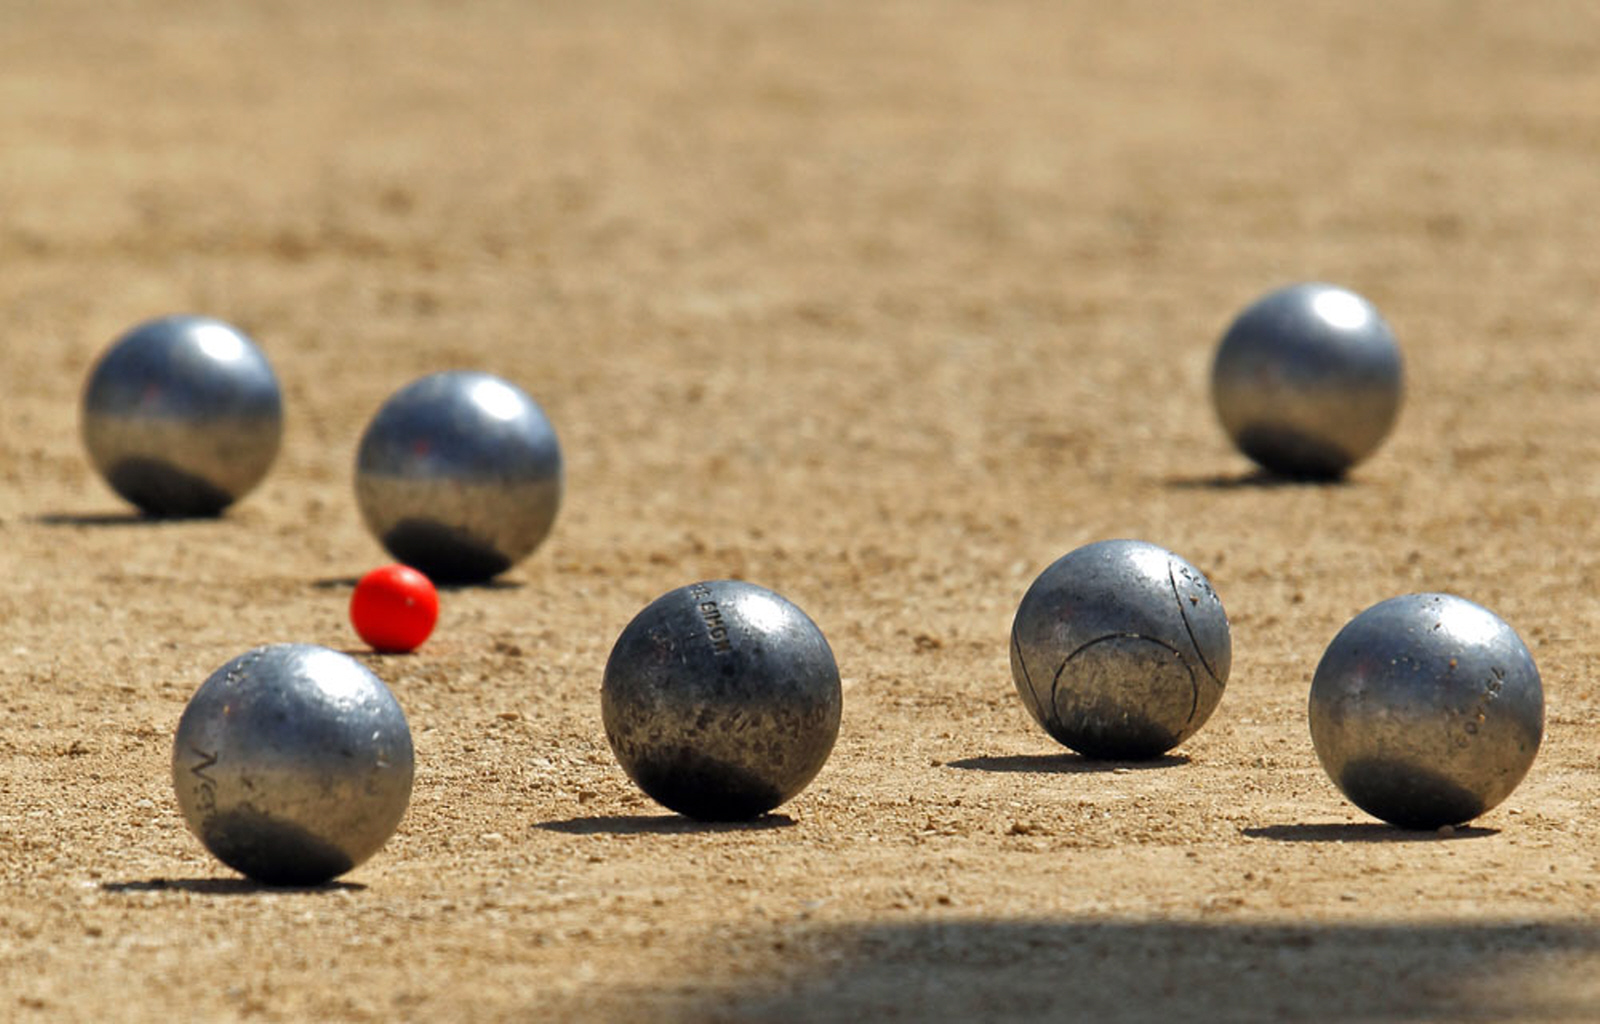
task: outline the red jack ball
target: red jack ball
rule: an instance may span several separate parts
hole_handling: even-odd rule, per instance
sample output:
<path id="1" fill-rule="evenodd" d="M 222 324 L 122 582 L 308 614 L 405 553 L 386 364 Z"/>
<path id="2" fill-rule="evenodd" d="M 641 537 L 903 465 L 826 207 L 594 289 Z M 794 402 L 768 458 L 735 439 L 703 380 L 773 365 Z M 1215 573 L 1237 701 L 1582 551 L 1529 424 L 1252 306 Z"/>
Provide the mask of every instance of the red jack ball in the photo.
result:
<path id="1" fill-rule="evenodd" d="M 353 592 L 350 605 L 351 621 L 358 635 L 375 650 L 384 653 L 399 653 L 412 651 L 428 638 L 438 618 L 438 597 L 434 586 L 424 574 L 405 565 L 393 564 L 372 570 L 360 579 Z"/>

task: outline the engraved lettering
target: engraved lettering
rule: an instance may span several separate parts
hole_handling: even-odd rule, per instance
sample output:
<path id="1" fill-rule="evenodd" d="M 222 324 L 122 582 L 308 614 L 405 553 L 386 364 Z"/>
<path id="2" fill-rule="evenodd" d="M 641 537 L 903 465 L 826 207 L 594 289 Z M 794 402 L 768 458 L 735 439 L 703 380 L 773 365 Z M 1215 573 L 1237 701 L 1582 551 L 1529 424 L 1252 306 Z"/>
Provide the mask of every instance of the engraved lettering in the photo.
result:
<path id="1" fill-rule="evenodd" d="M 191 751 L 201 758 L 200 762 L 190 768 L 191 773 L 207 783 L 215 785 L 213 780 L 205 774 L 205 770 L 215 765 L 218 759 L 217 754 L 207 752 L 191 744 Z"/>
<path id="2" fill-rule="evenodd" d="M 200 758 L 199 762 L 190 767 L 190 771 L 199 781 L 196 791 L 196 806 L 201 813 L 208 816 L 216 810 L 215 780 L 206 774 L 206 770 L 217 764 L 218 757 L 216 753 L 207 752 L 191 744 L 190 750 Z"/>
<path id="3" fill-rule="evenodd" d="M 708 636 L 712 643 L 713 651 L 718 654 L 731 652 L 732 648 L 731 641 L 717 602 L 713 600 L 702 600 L 698 606 L 702 620 L 708 631 Z M 695 596 L 709 596 L 709 591 L 704 595 Z"/>

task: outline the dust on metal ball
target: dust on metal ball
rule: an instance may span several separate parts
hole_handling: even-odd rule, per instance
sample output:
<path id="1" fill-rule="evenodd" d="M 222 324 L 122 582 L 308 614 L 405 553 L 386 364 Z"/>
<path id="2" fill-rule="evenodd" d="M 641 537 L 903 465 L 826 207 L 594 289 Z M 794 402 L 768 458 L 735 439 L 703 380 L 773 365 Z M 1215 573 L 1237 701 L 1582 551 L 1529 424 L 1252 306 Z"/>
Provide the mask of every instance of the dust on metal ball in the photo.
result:
<path id="1" fill-rule="evenodd" d="M 622 768 L 649 796 L 674 811 L 703 820 L 743 820 L 768 812 L 800 792 L 822 768 L 837 738 L 843 702 L 835 658 L 820 629 L 801 609 L 772 591 L 745 582 L 722 580 L 697 583 L 671 591 L 647 606 L 624 628 L 607 661 L 602 684 L 602 716 L 606 735 Z"/>
<path id="2" fill-rule="evenodd" d="M 1035 720 L 1058 742 L 1089 757 L 1125 760 L 1155 758 L 1186 740 L 1204 724 L 1220 702 L 1231 665 L 1231 637 L 1224 607 L 1206 577 L 1186 560 L 1154 544 L 1132 540 L 1109 540 L 1083 546 L 1058 559 L 1038 576 L 1021 600 L 1014 619 L 1010 647 L 1013 681 L 1024 704 Z"/>
<path id="3" fill-rule="evenodd" d="M 1428 829 L 1470 821 L 1504 801 L 1531 768 L 1543 734 L 1543 686 L 1530 652 L 1510 626 L 1482 606 L 1453 595 L 1421 592 L 1378 603 L 1352 619 L 1333 639 L 1315 670 L 1309 698 L 1309 722 L 1314 748 L 1326 772 L 1348 799 L 1371 815 L 1401 827 Z"/>
<path id="4" fill-rule="evenodd" d="M 439 582 L 478 582 L 497 576 L 532 553 L 549 534 L 562 497 L 562 457 L 554 429 L 540 406 L 519 388 L 494 375 L 473 371 L 445 371 L 414 380 L 390 397 L 375 414 L 359 442 L 354 486 L 365 523 L 392 556 Z"/>
<path id="5" fill-rule="evenodd" d="M 257 485 L 270 469 L 279 449 L 284 425 L 279 381 L 258 347 L 237 328 L 213 318 L 178 314 L 140 324 L 115 341 L 92 368 L 82 399 L 81 434 L 94 467 L 118 494 L 148 514 L 163 516 L 216 515 Z"/>
<path id="6" fill-rule="evenodd" d="M 189 827 L 215 857 L 251 878 L 272 885 L 318 885 L 346 872 L 373 855 L 392 836 L 406 809 L 412 787 L 414 764 L 411 734 L 400 705 L 383 682 L 351 656 L 311 644 L 275 644 L 252 649 L 217 669 L 194 694 L 178 722 L 172 754 L 172 774 L 180 808 Z"/>
<path id="7" fill-rule="evenodd" d="M 1226 432 L 1243 453 L 1268 471 L 1287 476 L 1336 479 L 1374 452 L 1392 430 L 1404 396 L 1402 355 L 1391 329 L 1370 302 L 1349 290 L 1322 283 L 1301 283 L 1272 292 L 1248 307 L 1229 327 L 1219 345 L 1212 368 L 1211 387 L 1215 410 Z"/>

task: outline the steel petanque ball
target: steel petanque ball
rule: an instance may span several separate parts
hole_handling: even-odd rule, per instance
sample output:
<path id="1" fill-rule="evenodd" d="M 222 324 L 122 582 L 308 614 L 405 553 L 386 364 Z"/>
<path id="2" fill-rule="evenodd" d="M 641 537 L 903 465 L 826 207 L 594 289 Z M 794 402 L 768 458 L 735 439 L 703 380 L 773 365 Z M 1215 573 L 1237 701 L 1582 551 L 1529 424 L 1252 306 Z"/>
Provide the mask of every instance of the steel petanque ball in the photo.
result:
<path id="1" fill-rule="evenodd" d="M 1368 814 L 1403 828 L 1430 829 L 1467 822 L 1503 802 L 1530 769 L 1543 737 L 1542 684 L 1531 654 L 1511 627 L 1487 609 L 1454 595 L 1422 592 L 1386 600 L 1357 615 L 1332 640 L 1315 671 L 1309 697 L 1309 724 L 1314 747 L 1324 769 L 1344 795 Z"/>
<path id="2" fill-rule="evenodd" d="M 832 651 L 819 628 L 802 610 L 776 593 L 746 582 L 719 580 L 693 584 L 669 592 L 646 607 L 622 630 L 605 666 L 601 696 L 604 730 L 621 767 L 646 794 L 673 811 L 702 820 L 743 820 L 765 813 L 799 793 L 824 766 L 838 734 L 842 707 L 840 678 Z"/>
<path id="3" fill-rule="evenodd" d="M 1389 326 L 1369 301 L 1346 289 L 1322 283 L 1301 283 L 1272 292 L 1248 307 L 1229 327 L 1219 345 L 1212 368 L 1211 387 L 1215 410 L 1226 432 L 1243 453 L 1270 472 L 1291 477 L 1337 478 L 1374 452 L 1392 430 L 1403 398 L 1403 370 L 1401 353 Z"/>
<path id="4" fill-rule="evenodd" d="M 304 644 L 276 644 L 255 648 L 229 661 L 209 677 L 191 698 L 178 723 L 172 753 L 172 774 L 178 802 L 188 826 L 214 856 L 250 878 L 266 884 L 307 886 L 324 883 L 365 861 L 389 839 L 405 813 L 412 787 L 414 764 L 411 734 L 400 705 L 382 681 L 355 659 L 327 648 Z"/>
<path id="5" fill-rule="evenodd" d="M 1204 575 L 1186 560 L 1154 544 L 1133 540 L 1107 540 L 1080 547 L 1055 561 L 1036 578 L 1021 600 L 1013 622 L 1010 649 L 1013 682 L 1030 715 L 1058 742 L 1084 755 L 1099 759 L 1135 760 L 1158 757 L 1195 734 L 1219 704 L 1231 666 L 1231 632 L 1222 603 Z"/>
<path id="6" fill-rule="evenodd" d="M 366 525 L 395 559 L 419 570 L 437 582 L 480 582 L 502 573 L 532 553 L 547 536 L 556 518 L 563 490 L 562 457 L 554 428 L 539 405 L 520 389 L 495 375 L 473 371 L 446 371 L 425 376 L 406 385 L 385 402 L 367 426 L 358 448 L 355 482 L 358 503 Z"/>
<path id="7" fill-rule="evenodd" d="M 254 487 L 266 476 L 279 450 L 283 427 L 281 391 L 275 374 L 258 347 L 236 327 L 206 316 L 176 315 L 141 323 L 117 339 L 100 357 L 88 378 L 81 405 L 81 435 L 93 465 L 114 491 L 147 514 L 159 516 L 216 516 Z"/>

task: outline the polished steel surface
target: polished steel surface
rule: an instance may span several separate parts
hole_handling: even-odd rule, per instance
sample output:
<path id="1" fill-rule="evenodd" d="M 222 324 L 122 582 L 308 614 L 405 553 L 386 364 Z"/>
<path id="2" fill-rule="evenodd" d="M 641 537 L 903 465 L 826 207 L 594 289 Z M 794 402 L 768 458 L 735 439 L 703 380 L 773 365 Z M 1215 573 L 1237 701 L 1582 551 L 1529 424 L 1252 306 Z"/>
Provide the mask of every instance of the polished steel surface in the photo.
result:
<path id="1" fill-rule="evenodd" d="M 1037 722 L 1057 741 L 1087 756 L 1108 759 L 1143 759 L 1158 756 L 1192 736 L 1212 714 L 1221 699 L 1231 666 L 1231 633 L 1222 603 L 1203 574 L 1184 559 L 1156 545 L 1132 540 L 1108 540 L 1075 549 L 1046 568 L 1026 591 L 1014 618 L 1010 648 L 1013 679 L 1022 701 Z"/>
<path id="2" fill-rule="evenodd" d="M 1531 767 L 1543 736 L 1542 683 L 1530 653 L 1512 628 L 1488 610 L 1451 594 L 1423 593 L 1393 598 L 1371 607 L 1350 621 L 1331 642 L 1315 671 L 1309 698 L 1309 721 L 1314 748 L 1325 770 L 1350 801 L 1374 816 L 1403 827 L 1428 829 L 1465 822 L 1496 806 L 1510 794 Z"/>
<path id="3" fill-rule="evenodd" d="M 365 430 L 358 449 L 355 482 L 358 504 L 367 526 L 393 556 L 439 582 L 483 581 L 504 571 L 532 553 L 551 531 L 562 497 L 562 458 L 555 431 L 539 405 L 516 387 L 493 375 L 472 371 L 448 371 L 425 376 L 403 387 L 383 404 Z"/>
<path id="4" fill-rule="evenodd" d="M 385 684 L 354 658 L 329 649 L 307 644 L 278 644 L 255 648 L 221 666 L 194 694 L 178 722 L 172 754 L 172 774 L 179 804 L 188 826 L 218 859 L 251 878 L 272 885 L 317 885 L 349 870 L 375 853 L 393 833 L 407 808 L 413 780 L 413 743 L 403 711 Z"/>
<path id="5" fill-rule="evenodd" d="M 216 515 L 258 484 L 268 472 L 279 449 L 283 427 L 281 392 L 274 372 L 256 345 L 236 328 L 215 319 L 187 315 L 166 317 L 140 324 L 114 342 L 91 370 L 82 400 L 81 434 L 94 467 L 119 495 L 149 514 L 180 516 Z"/>
<path id="6" fill-rule="evenodd" d="M 737 820 L 758 816 L 798 794 L 820 770 L 831 751 L 839 729 L 842 704 L 840 680 L 834 657 L 821 631 L 798 607 L 773 592 L 748 583 L 723 580 L 698 583 L 671 591 L 644 608 L 622 632 L 606 664 L 602 687 L 602 716 L 607 737 L 623 769 L 651 798 L 687 816 L 712 820 Z"/>
<path id="7" fill-rule="evenodd" d="M 1376 450 L 1396 422 L 1403 396 L 1402 356 L 1389 326 L 1370 303 L 1350 291 L 1327 284 L 1305 282 L 1272 292 L 1249 307 L 1232 323 L 1219 344 L 1212 370 L 1212 398 L 1221 423 L 1238 448 L 1268 471 L 1289 476 L 1336 478 Z"/>

